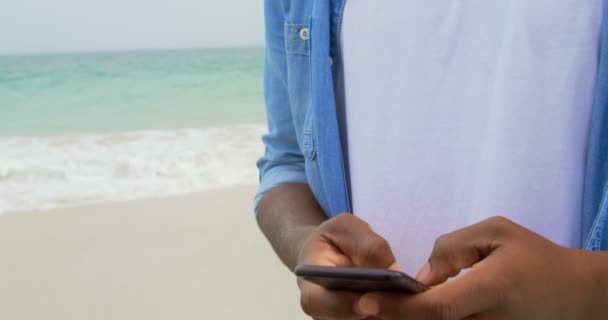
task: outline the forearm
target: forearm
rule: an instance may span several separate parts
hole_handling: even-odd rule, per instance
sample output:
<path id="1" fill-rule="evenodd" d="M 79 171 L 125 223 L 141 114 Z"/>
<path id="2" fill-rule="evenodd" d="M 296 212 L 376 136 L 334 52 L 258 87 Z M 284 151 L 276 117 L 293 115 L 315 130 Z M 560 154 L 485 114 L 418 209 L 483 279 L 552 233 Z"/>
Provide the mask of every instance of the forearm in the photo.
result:
<path id="1" fill-rule="evenodd" d="M 286 184 L 273 189 L 265 194 L 258 207 L 257 211 L 259 224 L 262 231 L 271 244 L 276 253 L 286 266 L 293 270 L 297 264 L 298 258 L 302 243 L 314 229 L 328 219 L 319 205 L 308 185 L 304 184 Z"/>
<path id="2" fill-rule="evenodd" d="M 580 269 L 584 270 L 586 275 L 586 280 L 590 281 L 591 289 L 589 289 L 587 295 L 590 305 L 587 309 L 592 311 L 587 319 L 604 319 L 608 310 L 608 252 L 587 252 L 583 253 L 589 258 L 579 260 L 587 265 L 581 266 Z"/>

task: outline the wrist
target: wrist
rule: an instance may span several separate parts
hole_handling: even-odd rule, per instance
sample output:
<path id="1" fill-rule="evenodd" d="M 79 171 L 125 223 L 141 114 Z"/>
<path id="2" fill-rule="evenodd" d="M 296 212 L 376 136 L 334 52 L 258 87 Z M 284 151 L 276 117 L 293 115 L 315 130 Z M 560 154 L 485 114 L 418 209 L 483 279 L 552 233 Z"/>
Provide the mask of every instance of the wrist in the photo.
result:
<path id="1" fill-rule="evenodd" d="M 292 250 L 293 254 L 293 259 L 294 263 L 290 267 L 292 271 L 299 263 L 300 258 L 300 254 L 307 240 L 313 233 L 317 228 L 319 226 L 303 226 L 293 231 L 293 236 L 291 240 L 293 244 Z"/>

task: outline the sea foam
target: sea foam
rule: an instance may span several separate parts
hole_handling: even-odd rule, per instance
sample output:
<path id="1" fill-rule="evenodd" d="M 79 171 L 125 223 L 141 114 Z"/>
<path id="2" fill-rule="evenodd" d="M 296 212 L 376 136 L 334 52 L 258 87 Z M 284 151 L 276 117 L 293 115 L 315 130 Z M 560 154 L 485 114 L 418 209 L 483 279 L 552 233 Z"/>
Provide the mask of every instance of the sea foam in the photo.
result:
<path id="1" fill-rule="evenodd" d="M 256 160 L 263 154 L 263 146 L 260 138 L 266 128 L 261 125 L 240 125 L 216 128 L 144 131 L 55 137 L 38 137 L 0 138 L 0 213 L 45 209 L 94 203 L 160 197 L 241 185 L 255 185 L 257 181 Z"/>

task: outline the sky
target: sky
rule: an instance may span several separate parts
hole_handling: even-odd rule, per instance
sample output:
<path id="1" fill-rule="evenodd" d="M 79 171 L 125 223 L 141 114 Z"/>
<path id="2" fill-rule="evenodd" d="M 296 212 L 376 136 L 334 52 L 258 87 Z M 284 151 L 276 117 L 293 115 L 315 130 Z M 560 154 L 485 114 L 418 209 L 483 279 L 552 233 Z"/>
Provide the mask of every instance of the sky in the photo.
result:
<path id="1" fill-rule="evenodd" d="M 0 55 L 30 53 L 42 53 L 123 50 L 134 49 L 224 47 L 241 46 L 263 46 L 263 1 L 247 0 L 0 0 Z"/>

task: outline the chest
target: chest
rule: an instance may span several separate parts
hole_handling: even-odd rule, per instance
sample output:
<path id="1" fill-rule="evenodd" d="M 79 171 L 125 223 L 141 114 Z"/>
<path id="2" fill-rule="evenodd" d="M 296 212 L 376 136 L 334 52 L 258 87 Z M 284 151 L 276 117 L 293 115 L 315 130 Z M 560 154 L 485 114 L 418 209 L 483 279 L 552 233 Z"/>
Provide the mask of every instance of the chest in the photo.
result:
<path id="1" fill-rule="evenodd" d="M 446 1 L 438 0 L 375 1 L 357 0 L 346 0 L 342 30 L 351 41 L 355 40 L 374 48 L 384 48 L 383 52 L 398 52 L 402 60 L 416 57 L 417 52 L 423 51 L 431 59 L 448 59 L 454 55 L 470 55 L 477 51 L 476 59 L 485 56 L 492 57 L 500 54 L 506 47 L 515 50 L 532 50 L 537 53 L 542 54 L 560 50 L 565 46 L 584 45 L 590 41 L 597 40 L 602 19 L 603 0 L 512 0 L 502 1 L 450 0 Z"/>

